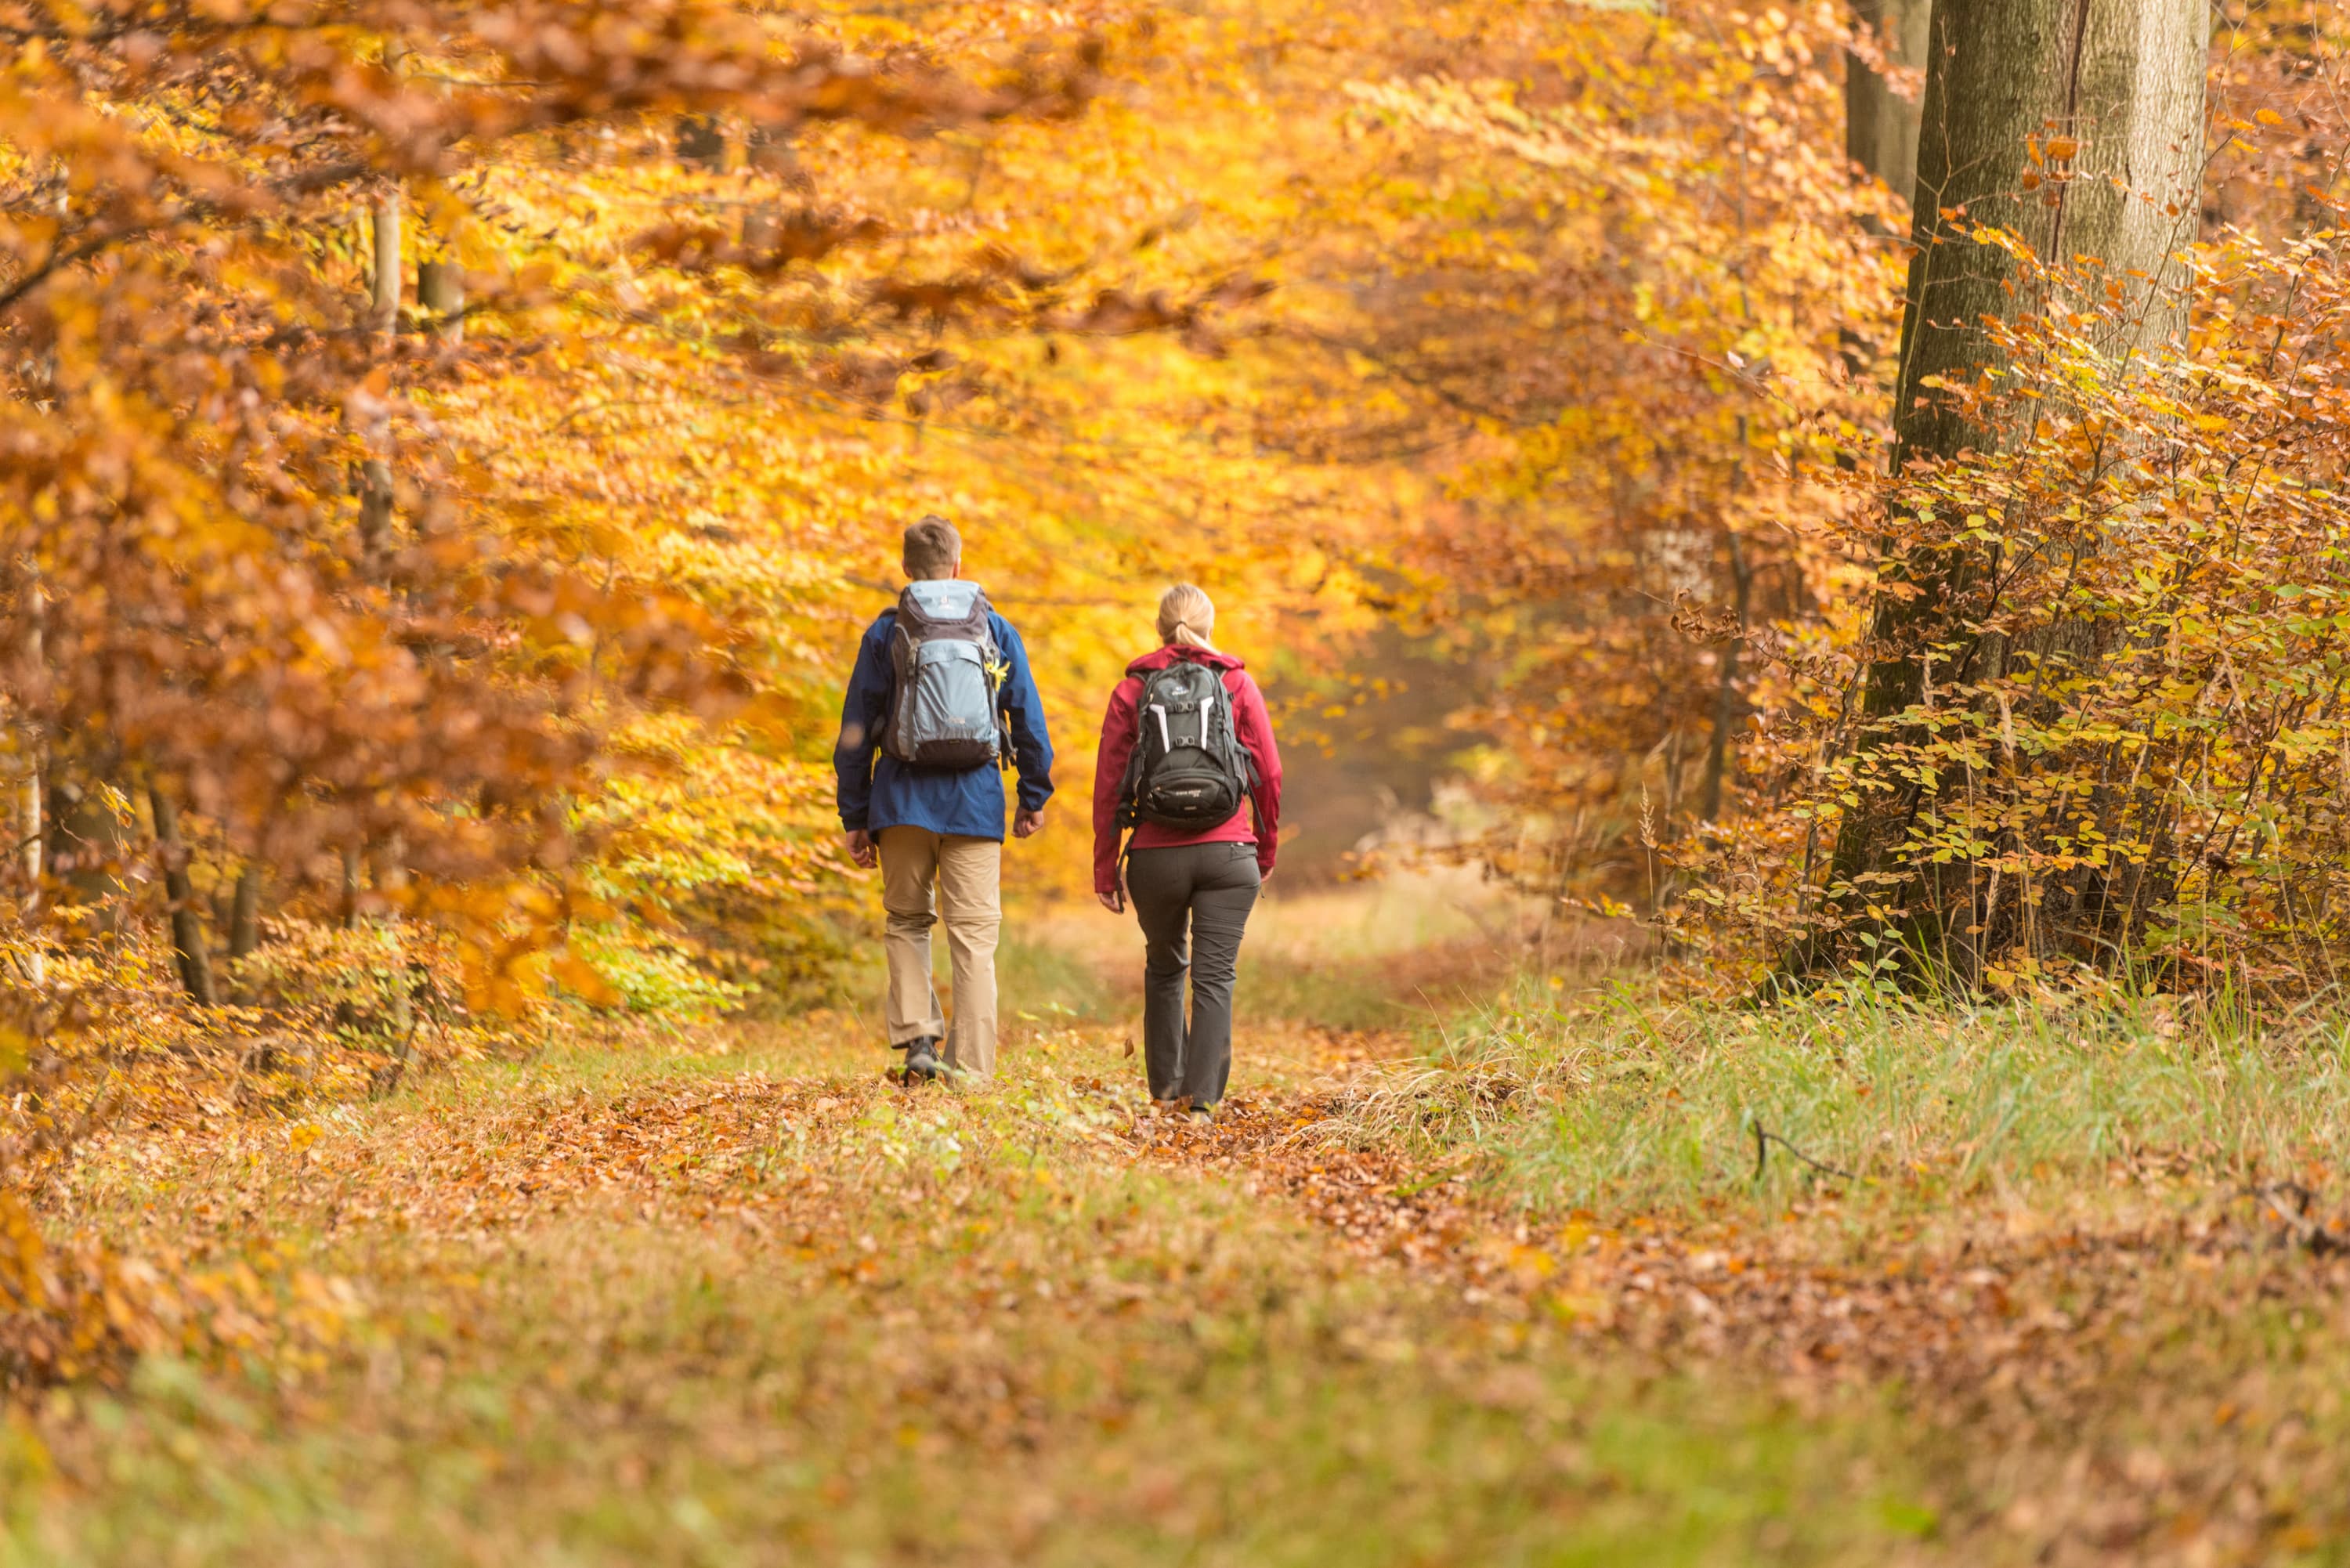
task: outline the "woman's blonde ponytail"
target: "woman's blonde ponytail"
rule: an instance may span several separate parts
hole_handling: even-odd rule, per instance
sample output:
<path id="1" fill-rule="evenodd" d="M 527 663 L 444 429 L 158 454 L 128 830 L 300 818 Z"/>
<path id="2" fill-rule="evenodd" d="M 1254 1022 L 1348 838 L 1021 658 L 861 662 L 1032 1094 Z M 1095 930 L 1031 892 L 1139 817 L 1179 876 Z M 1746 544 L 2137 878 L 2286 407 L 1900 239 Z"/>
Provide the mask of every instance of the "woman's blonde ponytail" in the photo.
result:
<path id="1" fill-rule="evenodd" d="M 1192 584 L 1180 583 L 1169 588 L 1162 597 L 1158 609 L 1157 628 L 1162 643 L 1215 651 L 1210 639 L 1215 621 L 1215 607 L 1206 593 Z"/>

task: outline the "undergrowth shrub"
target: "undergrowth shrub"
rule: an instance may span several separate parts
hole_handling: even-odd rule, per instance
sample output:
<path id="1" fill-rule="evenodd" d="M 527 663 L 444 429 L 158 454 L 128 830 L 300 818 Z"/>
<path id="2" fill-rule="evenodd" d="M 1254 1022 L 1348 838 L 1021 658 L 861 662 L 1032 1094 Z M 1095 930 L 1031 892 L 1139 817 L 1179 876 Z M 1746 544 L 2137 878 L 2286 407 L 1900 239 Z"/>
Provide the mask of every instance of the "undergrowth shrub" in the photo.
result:
<path id="1" fill-rule="evenodd" d="M 1818 541 L 1831 556 L 1872 568 L 1826 641 L 1757 628 L 1747 639 L 1787 680 L 1785 699 L 1761 714 L 1746 753 L 1752 811 L 1649 848 L 1687 895 L 1669 919 L 1687 944 L 1744 985 L 1776 969 L 1906 985 L 1934 972 L 1970 987 L 2014 992 L 2074 966 L 2157 965 L 2166 986 L 2303 995 L 2337 982 L 2350 948 L 2342 918 L 2350 836 L 2339 803 L 2350 786 L 2350 421 L 2342 384 L 2342 345 L 2350 332 L 2350 266 L 2337 239 L 2350 214 L 2340 198 L 2313 192 L 2326 226 L 2284 243 L 2228 233 L 2193 249 L 2192 326 L 2186 339 L 2152 357 L 2116 359 L 2097 347 L 2102 317 L 2120 308 L 2094 271 L 2016 261 L 2052 299 L 2108 296 L 2108 310 L 2023 312 L 1997 329 L 2001 366 L 1976 383 L 1939 389 L 1981 433 L 1981 450 L 1886 477 L 1880 452 L 1856 464 L 1872 503 L 1826 518 Z M 1861 690 L 1880 671 L 1908 670 L 1915 699 L 1882 714 L 1860 707 Z M 1926 578 L 1955 585 L 1933 615 L 1876 614 L 1908 602 Z M 1984 249 L 2017 253 L 2013 235 L 1978 231 Z"/>
<path id="2" fill-rule="evenodd" d="M 315 1374 L 365 1320 L 360 1298 L 348 1282 L 295 1265 L 286 1252 L 266 1245 L 213 1256 L 166 1250 L 130 1255 L 86 1236 L 59 1244 L 47 1240 L 18 1198 L 0 1190 L 0 1395 L 78 1378 L 119 1381 L 140 1357 L 181 1357 L 211 1362 L 236 1360 L 282 1377 Z"/>
<path id="3" fill-rule="evenodd" d="M 224 977 L 233 1003 L 188 1008 L 167 941 L 137 924 L 99 940 L 45 950 L 42 989 L 17 988 L 0 1042 L 0 1393 L 88 1377 L 117 1379 L 139 1358 L 246 1361 L 279 1376 L 316 1369 L 364 1315 L 348 1282 L 296 1265 L 272 1242 L 193 1250 L 142 1243 L 133 1251 L 94 1235 L 52 1234 L 39 1201 L 90 1140 L 115 1135 L 180 1137 L 237 1117 L 255 1138 L 284 1138 L 296 1152 L 310 1135 L 300 1116 L 316 1106 L 383 1096 L 414 1075 L 533 1047 L 575 1017 L 551 1002 L 533 1016 L 504 1019 L 467 1008 L 458 957 L 429 929 L 365 920 L 349 929 L 291 920 L 272 923 L 268 941 Z"/>

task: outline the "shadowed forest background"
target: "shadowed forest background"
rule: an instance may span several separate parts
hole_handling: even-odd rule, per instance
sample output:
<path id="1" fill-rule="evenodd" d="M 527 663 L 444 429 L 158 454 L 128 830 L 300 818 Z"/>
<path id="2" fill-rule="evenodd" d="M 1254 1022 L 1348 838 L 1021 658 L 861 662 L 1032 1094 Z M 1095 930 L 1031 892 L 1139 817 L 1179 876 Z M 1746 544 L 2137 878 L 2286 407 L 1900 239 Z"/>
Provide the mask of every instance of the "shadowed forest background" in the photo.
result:
<path id="1" fill-rule="evenodd" d="M 1882 0 L 1756 8 L 1709 0 L 1076 0 L 1071 3 L 0 0 L 0 1563 L 2337 1563 L 2350 1557 L 2345 963 L 2350 846 L 2350 275 L 2344 15 L 2317 0 Z M 1008 850 L 1004 1082 L 984 1096 L 884 1082 L 876 888 L 843 851 L 828 762 L 856 639 L 898 587 L 899 531 L 937 512 L 1030 651 L 1060 755 L 1046 832 Z M 1088 901 L 1090 769 L 1102 705 L 1174 580 L 1200 583 L 1267 695 L 1290 771 L 1281 867 L 1244 947 L 1233 1098 L 1211 1127 L 1152 1117 L 1133 1054 L 1139 940 Z"/>

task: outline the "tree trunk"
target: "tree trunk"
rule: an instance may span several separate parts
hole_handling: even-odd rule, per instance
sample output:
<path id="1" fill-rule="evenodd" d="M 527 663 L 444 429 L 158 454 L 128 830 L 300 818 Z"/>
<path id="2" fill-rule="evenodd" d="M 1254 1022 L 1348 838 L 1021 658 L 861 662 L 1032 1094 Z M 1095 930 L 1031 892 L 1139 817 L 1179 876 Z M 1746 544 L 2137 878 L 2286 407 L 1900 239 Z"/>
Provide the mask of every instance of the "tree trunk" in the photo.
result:
<path id="1" fill-rule="evenodd" d="M 27 888 L 20 915 L 28 945 L 23 970 L 26 981 L 37 989 L 46 983 L 45 956 L 40 945 L 45 865 L 44 762 L 42 737 L 36 723 L 26 725 L 26 771 L 20 784 L 18 826 Z M 26 652 L 31 664 L 37 670 L 44 661 L 43 590 L 36 577 L 26 585 L 27 612 Z"/>
<path id="2" fill-rule="evenodd" d="M 404 1041 L 414 1025 L 411 976 L 405 952 L 404 930 L 397 915 L 384 922 L 391 938 L 392 979 L 390 987 L 387 1023 L 391 1033 Z M 403 836 L 392 834 L 371 857 L 374 886 L 397 905 L 409 887 Z"/>
<path id="3" fill-rule="evenodd" d="M 258 862 L 248 862 L 242 871 L 235 887 L 232 907 L 227 956 L 233 961 L 249 956 L 258 947 L 258 907 L 264 881 L 264 870 Z"/>
<path id="4" fill-rule="evenodd" d="M 227 955 L 232 961 L 250 955 L 258 947 L 258 909 L 265 876 L 259 861 L 248 861 L 240 874 L 234 891 L 230 917 Z"/>
<path id="5" fill-rule="evenodd" d="M 1699 815 L 1701 823 L 1712 824 L 1720 820 L 1730 748 L 1730 738 L 1740 711 L 1737 687 L 1743 638 L 1749 617 L 1752 572 L 1746 560 L 1740 536 L 1734 528 L 1726 531 L 1733 581 L 1734 610 L 1741 633 L 1722 646 L 1714 713 Z"/>
<path id="6" fill-rule="evenodd" d="M 403 286 L 401 254 L 401 200 L 397 189 L 379 197 L 372 217 L 373 269 L 371 322 L 389 342 L 397 328 Z M 393 513 L 393 481 L 388 452 L 388 431 L 369 431 L 371 454 L 362 464 L 359 524 L 362 548 L 369 561 L 380 561 L 389 546 Z"/>
<path id="7" fill-rule="evenodd" d="M 2199 205 L 2208 20 L 2205 0 L 1938 0 L 1931 20 L 1914 205 L 1913 243 L 1894 417 L 1896 466 L 2011 444 L 2030 432 L 2028 413 L 1990 429 L 1962 415 L 1937 387 L 1972 383 L 1999 356 L 1984 318 L 2017 319 L 2060 303 L 2007 251 L 1970 238 L 1979 224 L 2012 229 L 2043 263 L 2094 259 L 2095 286 L 2120 285 L 2126 308 L 2097 318 L 2117 375 L 2131 374 L 2133 358 L 2175 336 L 2183 325 L 2189 277 L 2178 253 L 2194 239 Z M 1886 568 L 1915 596 L 1880 598 L 1863 703 L 1864 750 L 1884 745 L 1895 722 L 1925 696 L 1925 649 L 1965 638 L 1955 607 L 1989 563 L 1986 557 L 1925 549 Z M 1920 796 L 1918 786 L 1866 795 L 1843 824 L 1830 883 L 1855 889 L 1856 877 L 1895 877 L 1844 898 L 1844 908 L 1925 903 L 1907 922 L 1913 937 L 1945 945 L 1937 890 L 1923 888 L 1900 854 Z M 2003 651 L 1981 643 L 1962 649 L 1954 679 L 1979 680 Z M 2052 626 L 2051 649 L 2073 639 Z"/>
<path id="8" fill-rule="evenodd" d="M 92 934 L 110 934 L 119 929 L 125 826 L 105 784 L 109 764 L 83 761 L 79 778 L 61 777 L 68 770 L 54 763 L 46 771 L 52 799 L 43 819 L 50 833 L 47 869 L 59 889 L 71 897 L 69 901 L 91 910 L 81 927 Z"/>
<path id="9" fill-rule="evenodd" d="M 402 233 L 402 200 L 396 188 L 379 196 L 371 214 L 371 317 L 376 329 L 388 335 L 395 331 L 403 294 Z"/>
<path id="10" fill-rule="evenodd" d="M 716 171 L 724 170 L 727 146 L 723 129 L 713 116 L 682 115 L 676 121 L 676 155 L 681 163 Z"/>
<path id="11" fill-rule="evenodd" d="M 1939 396 L 1920 400 L 1929 378 L 1971 381 L 1995 357 L 1984 317 L 2015 318 L 2048 303 L 2005 251 L 1970 242 L 1971 229 L 1985 224 L 2014 230 L 2045 263 L 2095 257 L 2101 279 L 2121 284 L 2131 306 L 2106 327 L 2101 348 L 2118 358 L 2160 345 L 2184 326 L 2189 278 L 2178 254 L 2196 238 L 2199 201 L 2208 24 L 2205 0 L 1940 0 L 1934 13 L 1918 155 L 1913 244 L 1895 411 L 1897 465 L 1912 456 L 1951 457 L 1983 438 Z M 2054 155 L 2066 140 L 2075 148 L 2069 159 Z M 2035 138 L 2044 156 L 2036 166 L 2029 152 Z"/>
<path id="12" fill-rule="evenodd" d="M 1736 527 L 1724 524 L 1732 579 L 1734 610 L 1739 635 L 1723 647 L 1718 681 L 1712 729 L 1700 801 L 1700 820 L 1710 825 L 1719 820 L 1729 756 L 1731 732 L 1738 715 L 1737 680 L 1751 606 L 1752 574 Z M 1742 490 L 1743 470 L 1749 441 L 1749 421 L 1742 413 L 1736 421 L 1737 456 L 1729 477 L 1726 497 L 1733 505 Z"/>
<path id="13" fill-rule="evenodd" d="M 190 998 L 206 1008 L 217 1002 L 204 929 L 187 871 L 188 853 L 181 834 L 175 804 L 159 781 L 150 785 L 150 797 L 169 909 L 171 929 L 180 974 Z"/>
<path id="14" fill-rule="evenodd" d="M 1906 200 L 1912 199 L 1922 118 L 1921 105 L 1915 94 L 1906 99 L 1893 89 L 1885 76 L 1849 54 L 1846 59 L 1846 148 L 1848 156 Z M 1925 67 L 1932 0 L 1855 0 L 1855 22 L 1875 33 L 1888 65 L 1916 69 Z"/>
<path id="15" fill-rule="evenodd" d="M 442 260 L 419 264 L 419 304 L 433 315 L 432 331 L 441 342 L 453 346 L 463 343 L 464 332 L 463 311 L 464 307 L 463 270 L 453 261 Z"/>

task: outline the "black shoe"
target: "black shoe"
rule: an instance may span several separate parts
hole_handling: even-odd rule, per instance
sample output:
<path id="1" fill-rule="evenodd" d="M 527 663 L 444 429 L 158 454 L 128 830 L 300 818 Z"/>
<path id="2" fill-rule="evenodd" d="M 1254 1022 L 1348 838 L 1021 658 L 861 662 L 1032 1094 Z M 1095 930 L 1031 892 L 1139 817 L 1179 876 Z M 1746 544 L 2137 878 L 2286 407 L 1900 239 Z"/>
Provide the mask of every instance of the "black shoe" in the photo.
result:
<path id="1" fill-rule="evenodd" d="M 932 1037 L 922 1037 L 902 1044 L 899 1048 L 906 1052 L 903 1074 L 906 1082 L 935 1080 L 944 1071 L 936 1054 L 937 1040 Z"/>

